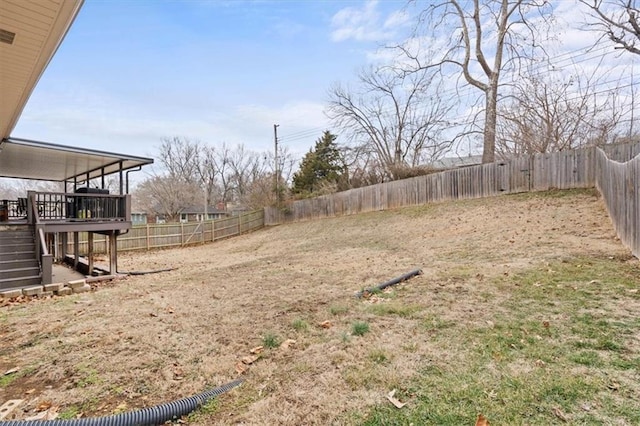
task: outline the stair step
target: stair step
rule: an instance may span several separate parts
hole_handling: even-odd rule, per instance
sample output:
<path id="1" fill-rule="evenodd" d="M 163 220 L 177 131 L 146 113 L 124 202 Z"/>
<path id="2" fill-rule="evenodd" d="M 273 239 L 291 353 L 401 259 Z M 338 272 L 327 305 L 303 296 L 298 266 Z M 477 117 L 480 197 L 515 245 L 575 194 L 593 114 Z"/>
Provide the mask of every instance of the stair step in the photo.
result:
<path id="1" fill-rule="evenodd" d="M 37 275 L 41 272 L 39 267 L 28 267 L 26 268 L 19 268 L 3 270 L 0 271 L 0 279 L 7 279 L 27 277 Z"/>
<path id="2" fill-rule="evenodd" d="M 30 251 L 17 251 L 6 253 L 0 253 L 0 258 L 5 261 L 34 259 L 38 259 L 34 250 Z"/>
<path id="3" fill-rule="evenodd" d="M 32 257 L 26 257 L 22 259 L 5 260 L 4 257 L 0 261 L 0 271 L 5 270 L 20 268 L 24 268 L 37 267 L 39 266 L 39 262 L 35 257 L 31 256 Z"/>
<path id="4" fill-rule="evenodd" d="M 25 239 L 33 241 L 34 239 L 34 234 L 28 232 L 22 233 L 24 232 L 16 233 L 12 232 L 8 232 L 4 231 L 6 232 L 0 232 L 0 242 L 17 239 Z"/>
<path id="5" fill-rule="evenodd" d="M 16 252 L 17 251 L 23 252 L 26 251 L 35 251 L 35 242 L 25 243 L 10 244 L 12 243 L 4 244 L 0 244 L 0 254 Z"/>
<path id="6" fill-rule="evenodd" d="M 16 278 L 0 279 L 0 290 L 15 288 L 25 287 L 33 285 L 40 285 L 42 280 L 41 274 L 37 275 L 29 276 L 26 277 Z"/>

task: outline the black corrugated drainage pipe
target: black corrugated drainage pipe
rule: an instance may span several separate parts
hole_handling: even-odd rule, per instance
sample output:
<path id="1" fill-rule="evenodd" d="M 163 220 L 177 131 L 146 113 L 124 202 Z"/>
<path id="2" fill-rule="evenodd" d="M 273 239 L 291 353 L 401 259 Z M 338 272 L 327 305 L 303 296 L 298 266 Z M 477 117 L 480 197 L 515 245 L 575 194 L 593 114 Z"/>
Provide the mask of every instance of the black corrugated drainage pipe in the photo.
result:
<path id="1" fill-rule="evenodd" d="M 161 425 L 168 421 L 177 419 L 188 414 L 203 405 L 209 400 L 230 390 L 242 383 L 243 379 L 238 379 L 229 383 L 193 396 L 185 398 L 175 401 L 131 412 L 104 417 L 63 420 L 36 420 L 32 421 L 22 420 L 0 421 L 0 426 L 154 426 Z"/>
<path id="2" fill-rule="evenodd" d="M 421 269 L 416 269 L 398 277 L 382 283 L 377 286 L 368 288 L 358 292 L 354 295 L 358 298 L 360 298 L 365 294 L 383 290 L 388 287 L 402 282 L 407 280 L 412 277 L 417 275 L 421 275 L 423 273 Z"/>

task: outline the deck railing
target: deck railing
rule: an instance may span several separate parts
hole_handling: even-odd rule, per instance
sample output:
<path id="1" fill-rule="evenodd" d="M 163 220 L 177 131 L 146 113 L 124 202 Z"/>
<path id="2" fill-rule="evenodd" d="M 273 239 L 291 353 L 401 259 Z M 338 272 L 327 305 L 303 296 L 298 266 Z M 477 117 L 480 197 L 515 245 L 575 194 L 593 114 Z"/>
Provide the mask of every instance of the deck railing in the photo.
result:
<path id="1" fill-rule="evenodd" d="M 35 206 L 35 209 L 27 208 L 28 213 L 34 212 L 42 222 L 53 221 L 91 222 L 102 221 L 130 221 L 129 195 L 117 195 L 86 193 L 71 193 L 37 192 L 29 191 L 28 206 Z M 28 217 L 29 223 L 33 223 L 35 219 Z"/>

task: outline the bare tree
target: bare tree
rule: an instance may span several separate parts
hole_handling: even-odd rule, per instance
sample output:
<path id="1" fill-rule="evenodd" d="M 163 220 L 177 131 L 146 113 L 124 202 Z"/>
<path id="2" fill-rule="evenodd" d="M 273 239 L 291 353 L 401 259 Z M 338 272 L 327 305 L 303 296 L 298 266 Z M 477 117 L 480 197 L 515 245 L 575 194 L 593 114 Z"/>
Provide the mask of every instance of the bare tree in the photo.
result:
<path id="1" fill-rule="evenodd" d="M 164 216 L 165 220 L 174 222 L 178 221 L 180 212 L 185 206 L 195 205 L 198 200 L 197 195 L 201 193 L 199 188 L 195 183 L 177 179 L 169 175 L 155 175 L 146 179 L 136 187 L 134 194 L 136 204 L 149 214 Z"/>
<path id="2" fill-rule="evenodd" d="M 594 28 L 602 34 L 602 37 L 607 37 L 615 44 L 617 48 L 623 49 L 635 54 L 640 54 L 640 49 L 637 45 L 640 41 L 640 10 L 635 0 L 580 0 L 581 3 L 587 6 L 590 10 L 593 22 L 587 25 L 589 29 Z"/>
<path id="3" fill-rule="evenodd" d="M 264 155 L 246 149 L 241 143 L 230 154 L 228 158 L 228 162 L 230 170 L 230 179 L 233 183 L 234 199 L 241 203 L 244 203 L 254 181 L 259 179 L 266 174 L 267 169 Z"/>
<path id="4" fill-rule="evenodd" d="M 503 157 L 522 154 L 545 153 L 577 148 L 589 144 L 602 144 L 608 142 L 623 113 L 623 109 L 618 100 L 614 89 L 608 94 L 598 93 L 598 82 L 591 76 L 572 75 L 567 78 L 557 77 L 524 75 L 509 94 L 510 101 L 506 102 L 499 109 L 499 117 L 497 129 L 497 152 Z"/>
<path id="5" fill-rule="evenodd" d="M 438 87 L 437 73 L 431 70 L 421 70 L 407 74 L 391 68 L 372 68 L 359 74 L 360 87 L 356 92 L 337 84 L 330 89 L 327 115 L 350 141 L 355 146 L 367 147 L 359 150 L 374 153 L 387 178 L 396 179 L 400 177 L 404 168 L 416 166 L 420 163 L 436 159 L 451 147 L 453 141 L 443 141 L 440 136 L 447 123 L 446 117 L 452 107 L 439 98 L 437 91 Z"/>
<path id="6" fill-rule="evenodd" d="M 431 62 L 423 59 L 421 52 L 417 51 L 409 44 L 399 47 L 412 62 L 409 71 L 423 70 L 436 67 L 443 70 L 450 64 L 458 69 L 468 84 L 482 91 L 485 99 L 483 141 L 483 162 L 494 162 L 495 152 L 498 94 L 501 75 L 505 69 L 518 67 L 521 61 L 533 58 L 533 51 L 537 50 L 536 39 L 537 30 L 529 23 L 533 12 L 540 12 L 540 17 L 548 2 L 541 0 L 473 0 L 473 2 L 462 2 L 458 0 L 443 0 L 426 8 L 419 16 L 417 32 L 426 29 L 432 31 L 437 28 L 445 29 L 450 41 L 444 49 L 445 54 L 439 60 Z M 456 28 L 455 32 L 451 35 L 451 28 Z"/>
<path id="7" fill-rule="evenodd" d="M 194 182 L 198 177 L 199 153 L 202 147 L 200 142 L 190 140 L 186 138 L 176 137 L 171 138 L 163 138 L 159 150 L 159 161 L 162 167 L 169 175 L 176 179 L 181 179 L 188 182 Z"/>

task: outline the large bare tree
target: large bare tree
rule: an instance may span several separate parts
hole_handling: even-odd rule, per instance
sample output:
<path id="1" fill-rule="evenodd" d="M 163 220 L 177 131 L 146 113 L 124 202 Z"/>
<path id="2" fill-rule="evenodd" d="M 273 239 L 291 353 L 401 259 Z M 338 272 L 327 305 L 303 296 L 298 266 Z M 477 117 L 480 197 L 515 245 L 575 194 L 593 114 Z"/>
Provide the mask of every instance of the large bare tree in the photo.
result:
<path id="1" fill-rule="evenodd" d="M 499 109 L 499 117 L 497 129 L 497 152 L 501 157 L 523 154 L 546 153 L 578 148 L 590 144 L 601 144 L 609 142 L 625 110 L 625 106 L 620 104 L 616 90 L 606 93 L 601 93 L 597 90 L 598 82 L 593 76 L 570 75 L 566 77 L 540 73 L 535 75 L 523 75 L 509 93 L 508 99 Z"/>
<path id="2" fill-rule="evenodd" d="M 520 66 L 520 61 L 531 59 L 534 51 L 538 50 L 537 39 L 537 29 L 529 23 L 531 19 L 540 19 L 549 2 L 542 0 L 476 0 L 470 1 L 444 0 L 436 3 L 431 3 L 420 13 L 416 33 L 416 39 L 427 33 L 434 34 L 439 41 L 448 36 L 448 42 L 444 42 L 444 55 L 436 61 L 425 61 L 420 51 L 415 50 L 415 43 L 410 43 L 399 47 L 410 60 L 409 71 L 422 70 L 437 67 L 448 73 L 447 66 L 453 66 L 459 70 L 467 83 L 481 91 L 484 98 L 483 162 L 494 162 L 499 89 L 501 77 L 505 69 L 515 69 Z"/>
<path id="3" fill-rule="evenodd" d="M 640 10 L 636 0 L 580 0 L 580 2 L 587 6 L 590 10 L 593 21 L 587 24 L 588 29 L 596 29 L 604 37 L 608 38 L 619 48 L 623 49 L 635 54 L 640 54 Z"/>
<path id="4" fill-rule="evenodd" d="M 452 109 L 452 104 L 446 104 L 438 95 L 439 80 L 437 71 L 425 69 L 410 73 L 405 73 L 389 67 L 370 68 L 360 73 L 358 80 L 359 88 L 351 90 L 337 83 L 329 90 L 329 103 L 327 114 L 337 128 L 356 146 L 360 146 L 363 151 L 374 153 L 379 163 L 383 166 L 386 177 L 392 179 L 400 178 L 406 168 L 414 167 L 421 163 L 436 159 L 451 147 L 452 141 L 443 140 L 440 135 L 447 124 L 447 114 Z"/>

